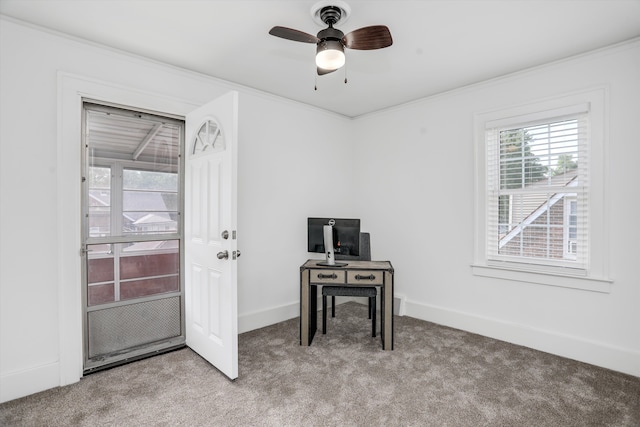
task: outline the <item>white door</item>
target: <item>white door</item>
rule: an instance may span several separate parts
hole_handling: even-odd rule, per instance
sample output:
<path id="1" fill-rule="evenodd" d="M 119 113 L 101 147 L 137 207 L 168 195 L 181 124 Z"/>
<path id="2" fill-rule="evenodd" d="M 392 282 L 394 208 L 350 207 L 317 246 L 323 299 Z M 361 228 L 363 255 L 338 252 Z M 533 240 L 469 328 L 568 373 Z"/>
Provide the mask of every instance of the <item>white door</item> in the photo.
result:
<path id="1" fill-rule="evenodd" d="M 188 114 L 186 118 L 185 181 L 185 274 L 186 344 L 231 379 L 238 377 L 237 333 L 237 251 L 236 228 L 237 150 L 238 92 L 230 92 Z"/>

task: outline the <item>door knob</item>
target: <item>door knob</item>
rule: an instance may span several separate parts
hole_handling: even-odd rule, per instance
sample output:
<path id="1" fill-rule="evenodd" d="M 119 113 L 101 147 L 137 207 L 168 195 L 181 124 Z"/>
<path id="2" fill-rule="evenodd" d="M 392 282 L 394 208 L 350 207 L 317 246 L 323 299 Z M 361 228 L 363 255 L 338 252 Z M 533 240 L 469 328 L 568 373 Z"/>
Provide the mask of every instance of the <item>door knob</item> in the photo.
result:
<path id="1" fill-rule="evenodd" d="M 237 257 L 240 257 L 241 255 L 241 251 L 237 250 L 239 251 L 236 251 L 237 255 Z"/>
<path id="2" fill-rule="evenodd" d="M 220 259 L 228 259 L 228 257 L 229 255 L 227 250 L 216 253 L 218 254 L 217 255 L 217 258 Z"/>

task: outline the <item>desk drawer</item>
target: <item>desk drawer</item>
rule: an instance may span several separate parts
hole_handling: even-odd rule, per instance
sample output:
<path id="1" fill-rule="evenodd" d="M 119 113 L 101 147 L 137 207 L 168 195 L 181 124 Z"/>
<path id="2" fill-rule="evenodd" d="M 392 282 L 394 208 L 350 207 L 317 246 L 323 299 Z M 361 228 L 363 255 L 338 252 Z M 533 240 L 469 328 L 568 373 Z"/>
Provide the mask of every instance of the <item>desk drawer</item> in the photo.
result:
<path id="1" fill-rule="evenodd" d="M 358 271 L 347 271 L 347 282 L 350 284 L 375 285 L 383 285 L 384 271 L 366 270 L 360 270 Z"/>
<path id="2" fill-rule="evenodd" d="M 345 270 L 327 270 L 324 269 L 320 270 L 310 270 L 310 283 L 334 283 L 345 284 Z"/>

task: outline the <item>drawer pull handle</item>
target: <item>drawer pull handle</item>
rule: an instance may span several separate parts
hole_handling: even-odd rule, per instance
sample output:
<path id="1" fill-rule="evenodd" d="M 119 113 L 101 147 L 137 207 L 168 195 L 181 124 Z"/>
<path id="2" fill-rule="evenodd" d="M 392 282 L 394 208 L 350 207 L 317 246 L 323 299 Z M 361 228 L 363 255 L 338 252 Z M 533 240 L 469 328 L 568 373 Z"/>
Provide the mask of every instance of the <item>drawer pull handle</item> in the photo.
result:
<path id="1" fill-rule="evenodd" d="M 355 279 L 358 280 L 371 280 L 371 281 L 375 280 L 375 276 L 373 274 L 367 275 L 369 276 L 365 276 L 358 274 L 356 276 L 355 274 Z"/>
<path id="2" fill-rule="evenodd" d="M 319 279 L 336 279 L 337 277 L 338 276 L 334 273 L 330 274 L 325 274 L 319 273 L 318 276 Z"/>

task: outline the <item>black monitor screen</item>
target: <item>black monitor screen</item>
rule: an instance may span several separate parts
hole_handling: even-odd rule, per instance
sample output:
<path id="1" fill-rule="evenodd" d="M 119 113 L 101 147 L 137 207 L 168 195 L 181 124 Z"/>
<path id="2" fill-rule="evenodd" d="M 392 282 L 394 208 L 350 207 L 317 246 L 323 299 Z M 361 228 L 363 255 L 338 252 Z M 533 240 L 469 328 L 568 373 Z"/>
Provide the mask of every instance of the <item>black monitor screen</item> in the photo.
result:
<path id="1" fill-rule="evenodd" d="M 323 225 L 329 225 L 330 220 L 336 221 L 333 227 L 333 234 L 334 250 L 336 257 L 341 256 L 359 256 L 360 228 L 360 219 L 321 218 L 308 218 L 308 252 L 325 253 L 324 244 Z"/>

